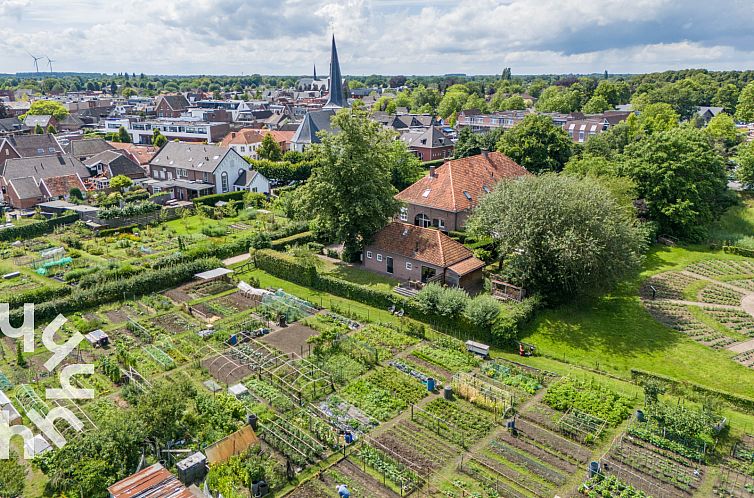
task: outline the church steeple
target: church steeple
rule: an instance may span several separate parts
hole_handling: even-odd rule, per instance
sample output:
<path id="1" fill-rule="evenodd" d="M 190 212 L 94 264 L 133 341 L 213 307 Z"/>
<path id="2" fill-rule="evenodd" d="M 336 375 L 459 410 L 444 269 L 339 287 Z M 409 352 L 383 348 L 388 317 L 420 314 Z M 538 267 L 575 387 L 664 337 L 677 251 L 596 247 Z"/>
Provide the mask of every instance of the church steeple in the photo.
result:
<path id="1" fill-rule="evenodd" d="M 317 81 L 316 64 L 314 64 L 313 71 L 313 80 L 316 81 Z"/>
<path id="2" fill-rule="evenodd" d="M 335 40 L 334 35 L 333 34 L 332 40 L 330 70 L 328 85 L 329 91 L 328 101 L 323 108 L 339 108 L 346 107 L 347 101 L 343 91 L 343 85 L 341 72 L 339 64 Z"/>

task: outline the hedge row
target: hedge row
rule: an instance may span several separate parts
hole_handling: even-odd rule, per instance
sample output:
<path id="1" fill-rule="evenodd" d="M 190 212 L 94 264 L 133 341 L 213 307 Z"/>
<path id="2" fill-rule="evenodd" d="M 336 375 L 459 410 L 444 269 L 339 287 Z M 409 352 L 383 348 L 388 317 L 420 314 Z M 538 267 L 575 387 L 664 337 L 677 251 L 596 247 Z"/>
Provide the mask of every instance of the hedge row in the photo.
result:
<path id="1" fill-rule="evenodd" d="M 214 258 L 207 258 L 155 270 L 145 271 L 128 278 L 108 281 L 85 289 L 79 288 L 73 291 L 67 296 L 43 302 L 35 306 L 35 320 L 48 320 L 54 318 L 59 313 L 65 314 L 95 307 L 127 297 L 133 297 L 165 290 L 190 281 L 196 273 L 221 266 L 221 262 Z M 23 307 L 12 310 L 10 316 L 12 323 L 19 324 L 23 321 Z"/>
<path id="2" fill-rule="evenodd" d="M 132 224 L 123 226 L 114 228 L 112 228 L 99 230 L 95 235 L 102 237 L 113 235 L 121 233 L 129 233 L 140 226 L 137 224 Z"/>
<path id="3" fill-rule="evenodd" d="M 69 294 L 71 290 L 69 286 L 43 286 L 28 290 L 23 292 L 9 293 L 0 296 L 0 303 L 8 303 L 11 309 L 17 307 L 21 306 L 26 303 L 40 303 L 54 299 Z"/>
<path id="4" fill-rule="evenodd" d="M 717 397 L 731 406 L 747 413 L 754 413 L 754 399 L 724 391 L 715 390 L 689 381 L 682 380 L 638 369 L 631 369 L 631 378 L 638 383 L 644 379 L 653 379 L 664 383 L 672 394 L 689 396 L 695 394 L 701 395 L 700 398 L 710 396 Z"/>
<path id="5" fill-rule="evenodd" d="M 724 245 L 723 248 L 723 252 L 743 256 L 750 257 L 754 257 L 754 250 L 738 246 Z"/>
<path id="6" fill-rule="evenodd" d="M 457 331 L 469 332 L 477 338 L 500 344 L 507 342 L 515 337 L 520 327 L 532 318 L 540 303 L 538 299 L 530 298 L 521 303 L 504 306 L 491 331 L 477 327 L 463 316 L 444 316 L 426 313 L 412 300 L 407 299 L 392 292 L 358 284 L 331 276 L 318 274 L 315 268 L 301 264 L 294 258 L 282 253 L 271 250 L 260 250 L 255 253 L 255 267 L 279 278 L 307 287 L 322 291 L 381 309 L 386 309 L 392 306 L 404 309 L 407 314 L 413 318 L 423 321 L 450 332 Z"/>
<path id="7" fill-rule="evenodd" d="M 231 192 L 216 194 L 212 194 L 204 196 L 197 197 L 192 200 L 195 206 L 202 205 L 213 206 L 219 201 L 223 201 L 227 202 L 233 200 L 243 200 L 246 191 L 235 191 Z"/>
<path id="8" fill-rule="evenodd" d="M 10 227 L 0 230 L 0 241 L 11 241 L 28 239 L 40 236 L 52 232 L 56 227 L 67 224 L 73 223 L 79 219 L 78 213 L 64 214 L 60 216 L 24 225 Z"/>
<path id="9" fill-rule="evenodd" d="M 291 236 L 278 239 L 271 242 L 270 247 L 276 250 L 284 249 L 288 246 L 293 245 L 301 245 L 316 241 L 316 238 L 313 232 L 309 231 L 305 231 Z"/>

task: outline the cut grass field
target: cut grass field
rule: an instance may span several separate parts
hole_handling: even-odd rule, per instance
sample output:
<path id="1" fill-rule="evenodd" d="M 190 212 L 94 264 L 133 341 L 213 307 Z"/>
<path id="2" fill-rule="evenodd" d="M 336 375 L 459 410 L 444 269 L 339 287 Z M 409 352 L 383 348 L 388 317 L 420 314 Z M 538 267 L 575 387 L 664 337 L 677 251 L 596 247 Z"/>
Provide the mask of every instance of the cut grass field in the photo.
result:
<path id="1" fill-rule="evenodd" d="M 328 261 L 323 263 L 322 273 L 358 284 L 373 287 L 382 291 L 390 292 L 393 288 L 399 284 L 398 280 L 387 276 L 378 274 L 352 265 L 332 263 Z"/>
<path id="2" fill-rule="evenodd" d="M 629 379 L 631 368 L 640 369 L 704 385 L 711 388 L 754 397 L 754 371 L 730 360 L 732 353 L 725 351 L 715 351 L 692 341 L 681 334 L 662 325 L 651 317 L 642 305 L 637 293 L 638 281 L 624 286 L 613 294 L 589 303 L 578 303 L 542 311 L 524 331 L 521 339 L 538 347 L 539 353 L 557 360 L 602 370 Z M 740 257 L 710 251 L 702 247 L 671 247 L 659 246 L 652 249 L 646 259 L 641 278 L 660 272 L 681 269 L 689 264 L 706 259 L 741 259 Z"/>

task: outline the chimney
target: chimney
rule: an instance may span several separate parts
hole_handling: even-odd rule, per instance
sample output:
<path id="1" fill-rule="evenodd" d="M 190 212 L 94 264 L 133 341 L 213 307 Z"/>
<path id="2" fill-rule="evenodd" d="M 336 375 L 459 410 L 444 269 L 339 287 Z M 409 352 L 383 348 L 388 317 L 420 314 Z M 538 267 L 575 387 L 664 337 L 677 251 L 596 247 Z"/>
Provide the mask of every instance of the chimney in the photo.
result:
<path id="1" fill-rule="evenodd" d="M 432 178 L 436 178 L 436 168 L 434 165 L 429 167 L 429 176 Z"/>
<path id="2" fill-rule="evenodd" d="M 489 151 L 485 148 L 481 149 L 481 151 L 482 156 L 486 159 L 488 156 Z"/>

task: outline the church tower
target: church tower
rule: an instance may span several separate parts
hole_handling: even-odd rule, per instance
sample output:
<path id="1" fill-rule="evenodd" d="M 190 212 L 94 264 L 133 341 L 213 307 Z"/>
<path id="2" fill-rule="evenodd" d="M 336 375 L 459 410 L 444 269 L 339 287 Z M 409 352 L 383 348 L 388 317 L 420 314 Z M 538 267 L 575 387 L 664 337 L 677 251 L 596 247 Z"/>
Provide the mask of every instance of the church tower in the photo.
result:
<path id="1" fill-rule="evenodd" d="M 328 85 L 329 93 L 328 100 L 324 107 L 325 108 L 341 108 L 347 106 L 347 100 L 343 90 L 343 82 L 339 64 L 334 34 L 332 40 L 330 70 Z"/>

